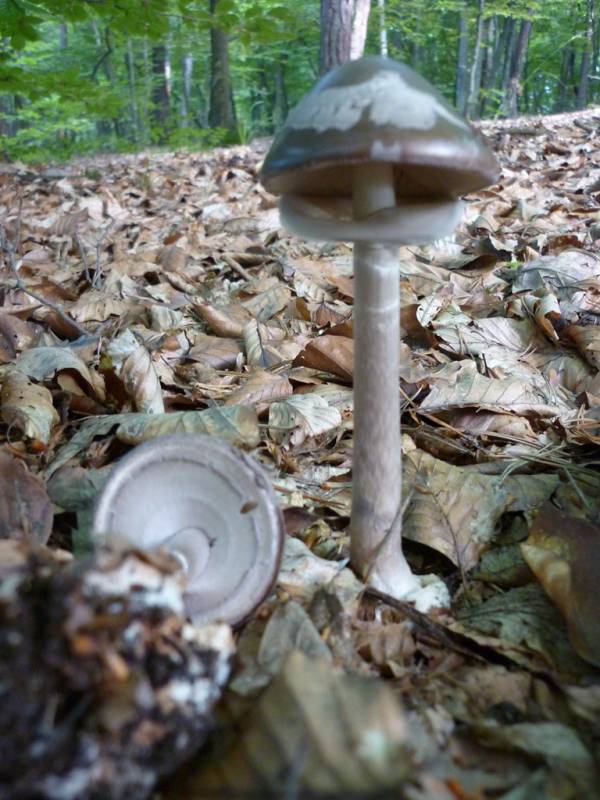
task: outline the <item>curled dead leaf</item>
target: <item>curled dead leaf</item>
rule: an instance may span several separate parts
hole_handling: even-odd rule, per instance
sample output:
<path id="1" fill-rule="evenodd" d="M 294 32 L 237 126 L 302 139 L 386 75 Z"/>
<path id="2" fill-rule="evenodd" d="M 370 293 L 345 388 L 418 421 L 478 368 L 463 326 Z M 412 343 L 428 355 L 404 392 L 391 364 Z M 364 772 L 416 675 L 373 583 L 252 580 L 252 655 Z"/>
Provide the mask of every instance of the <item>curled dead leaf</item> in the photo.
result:
<path id="1" fill-rule="evenodd" d="M 600 545 L 600 528 L 581 518 L 565 514 L 549 503 L 545 503 L 532 524 L 529 537 L 521 546 L 524 557 L 546 592 L 559 609 L 566 620 L 571 641 L 578 654 L 587 661 L 600 667 Z"/>
<path id="2" fill-rule="evenodd" d="M 312 339 L 301 353 L 294 360 L 294 366 L 304 366 L 331 373 L 351 383 L 353 372 L 353 354 L 354 346 L 353 339 L 342 336 L 336 336 L 328 334 Z"/>
<path id="3" fill-rule="evenodd" d="M 45 380 L 63 371 L 72 373 L 84 382 L 88 390 L 101 402 L 105 400 L 105 390 L 103 378 L 92 368 L 87 366 L 78 353 L 69 348 L 56 346 L 49 347 L 38 347 L 25 351 L 19 358 L 16 365 L 19 371 L 36 380 Z"/>
<path id="4" fill-rule="evenodd" d="M 59 416 L 52 403 L 52 396 L 48 389 L 29 380 L 26 375 L 15 369 L 6 376 L 3 382 L 0 396 L 2 420 L 9 425 L 15 425 L 28 437 L 48 444 L 53 426 L 59 421 Z"/>

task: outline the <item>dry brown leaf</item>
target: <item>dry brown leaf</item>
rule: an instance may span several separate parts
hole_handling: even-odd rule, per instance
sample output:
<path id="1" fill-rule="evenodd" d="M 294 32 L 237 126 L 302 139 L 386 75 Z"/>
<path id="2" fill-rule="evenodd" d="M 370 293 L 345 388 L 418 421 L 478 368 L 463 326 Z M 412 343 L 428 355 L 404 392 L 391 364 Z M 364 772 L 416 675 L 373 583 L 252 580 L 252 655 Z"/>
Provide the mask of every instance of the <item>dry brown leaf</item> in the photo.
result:
<path id="1" fill-rule="evenodd" d="M 277 282 L 266 290 L 245 301 L 240 305 L 260 322 L 266 322 L 286 307 L 291 297 L 291 293 L 289 289 L 281 283 Z"/>
<path id="2" fill-rule="evenodd" d="M 40 329 L 32 323 L 25 321 L 14 315 L 4 313 L 0 313 L 0 363 L 7 363 L 13 361 L 18 353 L 30 347 L 34 347 L 40 336 Z"/>
<path id="3" fill-rule="evenodd" d="M 313 323 L 319 328 L 340 326 L 348 321 L 349 311 L 347 307 L 342 308 L 326 302 L 322 302 L 311 312 L 310 317 Z M 346 333 L 346 335 L 351 337 L 352 333 Z"/>
<path id="4" fill-rule="evenodd" d="M 250 374 L 244 384 L 227 398 L 226 405 L 240 405 L 267 404 L 293 394 L 293 389 L 286 375 L 273 373 L 255 368 Z"/>
<path id="5" fill-rule="evenodd" d="M 471 406 L 490 411 L 534 415 L 542 417 L 560 417 L 567 420 L 576 416 L 574 398 L 563 388 L 549 386 L 544 379 L 527 384 L 520 378 L 493 379 L 480 374 L 475 363 L 471 361 L 461 361 L 449 364 L 429 377 L 429 382 L 432 388 L 428 396 L 421 402 L 421 410 L 435 412 Z"/>
<path id="6" fill-rule="evenodd" d="M 529 538 L 521 546 L 524 557 L 547 593 L 566 619 L 572 644 L 580 656 L 600 668 L 600 591 L 600 528 L 583 519 L 565 514 L 547 502 L 535 518 L 531 527 Z"/>
<path id="7" fill-rule="evenodd" d="M 272 438 L 277 442 L 288 441 L 294 446 L 301 444 L 307 438 L 312 438 L 329 432 L 339 427 L 342 421 L 340 412 L 334 407 L 330 406 L 325 398 L 315 394 L 292 395 L 285 400 L 272 403 L 269 409 L 269 431 Z"/>
<path id="8" fill-rule="evenodd" d="M 504 437 L 509 440 L 537 441 L 537 437 L 527 419 L 519 416 L 508 414 L 500 414 L 475 410 L 473 411 L 459 411 L 451 413 L 447 420 L 452 427 L 462 430 L 473 436 L 484 436 L 489 433 L 495 434 L 494 439 Z"/>
<path id="9" fill-rule="evenodd" d="M 411 446 L 404 457 L 404 473 L 407 489 L 411 494 L 411 501 L 404 518 L 403 535 L 441 552 L 464 571 L 471 569 L 477 562 L 482 552 L 491 544 L 499 518 L 510 505 L 510 495 L 501 478 L 480 473 L 473 469 L 456 467 Z"/>
<path id="10" fill-rule="evenodd" d="M 2 420 L 9 425 L 13 425 L 22 430 L 26 436 L 48 444 L 53 426 L 58 423 L 59 417 L 52 403 L 52 395 L 46 388 L 31 381 L 21 372 L 15 369 L 4 377 L 0 398 L 2 406 L 1 412 Z"/>
<path id="11" fill-rule="evenodd" d="M 42 481 L 29 473 L 24 463 L 4 451 L 0 451 L 0 539 L 21 538 L 32 539 L 41 544 L 46 544 L 52 530 L 53 516 L 52 505 Z"/>
<path id="12" fill-rule="evenodd" d="M 157 255 L 157 262 L 162 266 L 165 271 L 180 271 L 184 269 L 187 263 L 188 257 L 184 249 L 174 244 L 168 245 L 160 249 Z"/>
<path id="13" fill-rule="evenodd" d="M 117 437 L 128 444 L 134 445 L 162 435 L 178 433 L 204 433 L 217 436 L 236 445 L 251 447 L 257 446 L 260 440 L 258 422 L 256 411 L 250 406 L 241 406 L 215 407 L 200 411 L 187 411 L 164 414 L 142 414 L 122 415 L 117 432 Z"/>
<path id="14" fill-rule="evenodd" d="M 271 341 L 272 335 L 271 331 L 264 325 L 253 319 L 244 326 L 244 332 L 243 336 L 247 362 L 250 367 L 257 367 L 261 369 L 272 367 L 280 363 L 285 360 L 275 347 Z"/>
<path id="15" fill-rule="evenodd" d="M 155 414 L 164 412 L 164 405 L 161 385 L 150 354 L 146 348 L 140 344 L 124 361 L 118 373 L 124 385 L 126 391 L 132 399 L 136 410 L 146 413 Z"/>
<path id="16" fill-rule="evenodd" d="M 65 347 L 37 347 L 23 352 L 17 361 L 16 366 L 19 371 L 37 380 L 45 380 L 64 371 L 73 374 L 83 380 L 86 386 L 100 402 L 105 400 L 105 388 L 103 378 L 92 368 L 87 366 L 75 350 Z"/>
<path id="17" fill-rule="evenodd" d="M 578 349 L 587 361 L 597 369 L 600 369 L 600 328 L 593 326 L 582 327 L 582 326 L 571 325 L 566 328 L 564 332 L 576 345 Z"/>
<path id="18" fill-rule="evenodd" d="M 236 744 L 219 759 L 196 772 L 192 770 L 185 782 L 166 795 L 166 800 L 177 800 L 183 796 L 192 797 L 198 792 L 235 793 L 253 791 L 280 795 L 285 792 L 285 777 L 294 768 L 297 786 L 311 794 L 343 796 L 349 793 L 382 794 L 387 787 L 399 785 L 411 772 L 413 760 L 408 721 L 390 688 L 383 683 L 355 674 L 346 674 L 332 669 L 330 661 L 310 659 L 299 652 L 292 652 L 286 661 L 280 675 L 261 697 L 250 725 Z M 303 753 L 302 763 L 298 764 L 298 753 Z"/>
<path id="19" fill-rule="evenodd" d="M 201 364 L 222 370 L 233 368 L 237 365 L 242 354 L 242 349 L 237 340 L 221 338 L 200 333 L 197 335 L 193 346 L 188 353 L 188 358 Z"/>
<path id="20" fill-rule="evenodd" d="M 203 321 L 216 335 L 220 337 L 237 339 L 242 338 L 244 327 L 251 318 L 251 314 L 246 309 L 239 305 L 233 305 L 224 309 L 220 309 L 205 303 L 197 303 L 194 307 Z"/>
<path id="21" fill-rule="evenodd" d="M 331 373 L 351 382 L 353 373 L 354 344 L 352 339 L 341 336 L 327 334 L 311 340 L 300 354 L 294 360 L 294 366 L 304 366 Z"/>
<path id="22" fill-rule="evenodd" d="M 124 300 L 117 297 L 111 296 L 105 291 L 93 290 L 89 290 L 83 294 L 76 302 L 71 305 L 69 312 L 74 319 L 81 323 L 92 322 L 104 322 L 111 316 L 122 316 L 129 308 L 129 304 Z"/>

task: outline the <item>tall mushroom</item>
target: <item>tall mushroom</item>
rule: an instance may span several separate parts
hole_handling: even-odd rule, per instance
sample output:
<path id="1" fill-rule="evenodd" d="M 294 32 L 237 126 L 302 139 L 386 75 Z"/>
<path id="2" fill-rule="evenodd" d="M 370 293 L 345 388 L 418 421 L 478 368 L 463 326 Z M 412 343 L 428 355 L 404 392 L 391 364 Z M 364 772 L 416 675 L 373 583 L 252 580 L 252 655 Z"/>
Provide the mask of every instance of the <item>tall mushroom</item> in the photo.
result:
<path id="1" fill-rule="evenodd" d="M 351 524 L 351 552 L 353 567 L 372 585 L 398 598 L 413 599 L 421 609 L 439 603 L 444 591 L 442 582 L 423 581 L 413 574 L 403 554 L 401 540 L 401 455 L 399 375 L 400 321 L 399 268 L 398 248 L 400 244 L 423 244 L 452 234 L 463 212 L 459 196 L 496 181 L 499 165 L 481 139 L 428 82 L 404 65 L 382 57 L 366 57 L 331 70 L 293 109 L 271 148 L 262 167 L 261 180 L 266 189 L 281 196 L 280 209 L 283 226 L 292 232 L 313 240 L 354 241 L 354 335 L 355 339 L 353 497 Z"/>

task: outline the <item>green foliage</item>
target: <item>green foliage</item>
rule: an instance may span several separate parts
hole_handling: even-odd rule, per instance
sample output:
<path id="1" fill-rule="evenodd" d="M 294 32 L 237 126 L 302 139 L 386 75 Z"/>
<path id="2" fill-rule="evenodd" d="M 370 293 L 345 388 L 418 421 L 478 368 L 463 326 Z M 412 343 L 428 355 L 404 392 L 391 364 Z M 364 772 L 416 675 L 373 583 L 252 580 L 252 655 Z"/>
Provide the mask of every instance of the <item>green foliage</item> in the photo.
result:
<path id="1" fill-rule="evenodd" d="M 171 149 L 205 150 L 220 146 L 227 144 L 230 136 L 229 132 L 225 129 L 221 128 L 205 129 L 188 127 L 174 129 L 168 136 L 165 142 L 165 146 Z"/>
<path id="2" fill-rule="evenodd" d="M 13 136 L 0 136 L 0 150 L 9 157 L 32 161 L 44 160 L 49 154 L 58 159 L 66 159 L 77 153 L 88 152 L 99 149 L 101 142 L 95 135 L 94 122 L 90 117 L 85 104 L 77 100 L 64 100 L 59 103 L 56 95 L 50 95 L 26 106 L 19 110 L 19 119 L 22 124 Z"/>
<path id="3" fill-rule="evenodd" d="M 0 0 L 0 132 L 3 154 L 17 158 L 62 158 L 96 149 L 133 150 L 149 146 L 199 148 L 241 142 L 272 133 L 288 111 L 314 82 L 319 67 L 320 0 L 308 0 L 300 5 L 281 0 L 219 0 L 211 16 L 209 0 Z M 484 14 L 486 37 L 482 47 L 486 59 L 499 47 L 495 74 L 485 77 L 474 104 L 487 115 L 501 113 L 504 100 L 503 65 L 509 62 L 508 42 L 501 35 L 509 21 L 517 31 L 523 20 L 533 19 L 525 72 L 520 85 L 519 110 L 529 112 L 546 112 L 574 107 L 586 38 L 586 2 L 572 3 L 567 0 L 486 0 Z M 461 14 L 466 14 L 469 57 L 472 61 L 479 3 L 471 0 L 386 0 L 385 10 L 390 56 L 411 64 L 434 83 L 452 101 L 454 97 Z M 230 68 L 236 112 L 235 131 L 208 128 L 211 85 L 210 25 L 228 33 Z M 373 2 L 366 52 L 379 51 L 379 13 Z M 589 99 L 600 89 L 598 58 L 592 60 Z M 168 53 L 171 75 L 168 81 L 160 64 Z M 595 23 L 595 47 L 600 45 L 600 18 Z M 191 74 L 184 80 L 183 61 L 193 65 Z"/>

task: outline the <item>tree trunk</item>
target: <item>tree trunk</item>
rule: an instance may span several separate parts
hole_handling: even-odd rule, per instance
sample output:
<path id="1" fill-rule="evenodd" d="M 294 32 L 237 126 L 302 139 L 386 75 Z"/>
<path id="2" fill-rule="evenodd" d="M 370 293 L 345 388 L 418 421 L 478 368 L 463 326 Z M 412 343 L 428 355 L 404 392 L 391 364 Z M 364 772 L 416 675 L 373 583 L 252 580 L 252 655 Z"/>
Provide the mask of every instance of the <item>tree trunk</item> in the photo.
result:
<path id="1" fill-rule="evenodd" d="M 554 111 L 559 112 L 567 110 L 571 105 L 572 98 L 571 96 L 574 89 L 573 82 L 574 78 L 575 54 L 572 44 L 568 44 L 563 51 L 559 82 L 555 96 Z"/>
<path id="2" fill-rule="evenodd" d="M 151 56 L 153 82 L 152 87 L 153 119 L 155 124 L 159 129 L 159 140 L 162 141 L 166 138 L 166 127 L 169 119 L 170 109 L 170 97 L 168 77 L 168 68 L 167 49 L 164 44 L 159 44 L 152 47 Z"/>
<path id="3" fill-rule="evenodd" d="M 495 78 L 495 55 L 497 47 L 498 33 L 498 20 L 496 16 L 488 17 L 487 24 L 486 44 L 483 62 L 482 82 L 481 117 L 485 116 L 486 109 L 489 105 L 492 98 Z"/>
<path id="4" fill-rule="evenodd" d="M 95 79 L 100 68 L 101 67 L 107 80 L 113 89 L 117 90 L 111 57 L 113 52 L 113 47 L 111 31 L 108 26 L 105 28 L 103 37 L 96 21 L 92 19 L 92 28 L 97 46 L 104 49 L 96 63 L 92 71 L 92 78 Z M 112 122 L 114 131 L 118 137 L 122 136 L 123 131 L 121 121 L 117 118 L 113 118 Z M 98 127 L 99 132 L 103 131 L 104 135 L 109 135 L 106 124 L 101 122 Z"/>
<path id="5" fill-rule="evenodd" d="M 479 116 L 479 109 L 483 52 L 484 24 L 485 0 L 478 0 L 478 8 L 476 38 L 469 80 L 469 93 L 467 105 L 467 116 L 472 119 Z"/>
<path id="6" fill-rule="evenodd" d="M 138 142 L 140 138 L 141 130 L 138 106 L 135 67 L 135 61 L 132 40 L 128 38 L 125 58 L 128 77 L 131 116 L 133 136 L 134 142 Z"/>
<path id="7" fill-rule="evenodd" d="M 413 37 L 410 47 L 410 64 L 413 69 L 418 72 L 420 69 L 423 48 L 420 39 L 417 37 Z M 421 4 L 418 4 L 416 10 L 415 30 L 419 32 L 422 28 L 422 8 Z"/>
<path id="8" fill-rule="evenodd" d="M 275 85 L 274 100 L 273 119 L 275 127 L 278 128 L 282 126 L 288 114 L 289 106 L 285 76 L 285 72 L 287 61 L 287 53 L 281 53 L 275 69 Z"/>
<path id="9" fill-rule="evenodd" d="M 352 28 L 354 5 L 354 0 L 321 0 L 320 62 L 320 73 L 324 74 L 333 68 L 350 60 L 351 56 Z"/>
<path id="10" fill-rule="evenodd" d="M 389 52 L 388 43 L 388 35 L 386 17 L 385 0 L 378 0 L 379 22 L 379 49 L 380 55 L 387 57 Z"/>
<path id="11" fill-rule="evenodd" d="M 187 53 L 183 56 L 182 63 L 182 89 L 179 127 L 190 127 L 191 105 L 192 79 L 193 71 L 193 54 Z"/>
<path id="12" fill-rule="evenodd" d="M 209 0 L 209 7 L 213 20 L 210 32 L 211 54 L 211 76 L 208 124 L 213 128 L 224 128 L 234 137 L 237 128 L 230 72 L 228 45 L 228 34 L 217 25 L 216 13 L 219 0 Z"/>
<path id="13" fill-rule="evenodd" d="M 503 110 L 503 115 L 509 117 L 518 115 L 518 98 L 522 89 L 521 82 L 526 59 L 528 45 L 532 24 L 531 16 L 529 19 L 522 20 L 511 64 L 511 72 L 506 94 L 504 99 Z"/>
<path id="14" fill-rule="evenodd" d="M 59 26 L 59 49 L 63 51 L 67 49 L 68 45 L 68 29 L 66 24 L 63 21 Z"/>
<path id="15" fill-rule="evenodd" d="M 504 47 L 503 56 L 501 90 L 503 103 L 507 92 L 511 74 L 513 55 L 517 38 L 517 26 L 514 18 L 507 18 L 505 25 L 506 29 L 503 33 L 503 41 Z"/>
<path id="16" fill-rule="evenodd" d="M 16 133 L 17 127 L 14 119 L 15 107 L 15 97 L 11 94 L 0 94 L 0 136 L 12 136 Z"/>
<path id="17" fill-rule="evenodd" d="M 581 60 L 579 80 L 577 91 L 577 108 L 582 109 L 586 107 L 588 103 L 589 85 L 589 79 L 593 41 L 594 27 L 594 13 L 593 0 L 587 0 L 586 13 L 586 35 L 584 48 Z"/>
<path id="18" fill-rule="evenodd" d="M 460 9 L 459 16 L 458 45 L 455 90 L 455 104 L 459 112 L 464 115 L 466 113 L 468 93 L 468 17 L 467 3 L 465 1 Z"/>
<path id="19" fill-rule="evenodd" d="M 359 59 L 364 53 L 364 51 L 368 28 L 368 24 L 371 4 L 371 0 L 353 0 L 353 10 L 351 28 L 350 60 Z M 383 4 L 383 0 L 379 0 L 379 4 Z"/>

